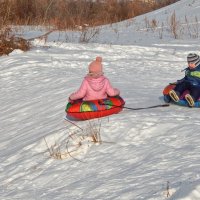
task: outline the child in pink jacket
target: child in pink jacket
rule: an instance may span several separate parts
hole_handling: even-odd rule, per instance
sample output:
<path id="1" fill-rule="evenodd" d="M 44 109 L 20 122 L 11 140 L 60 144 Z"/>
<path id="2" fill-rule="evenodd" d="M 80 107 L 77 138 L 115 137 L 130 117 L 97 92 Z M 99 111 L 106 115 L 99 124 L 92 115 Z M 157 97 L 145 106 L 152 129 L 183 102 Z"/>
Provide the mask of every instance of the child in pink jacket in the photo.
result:
<path id="1" fill-rule="evenodd" d="M 69 97 L 69 101 L 72 102 L 75 100 L 81 99 L 85 101 L 90 100 L 100 99 L 104 99 L 108 97 L 109 96 L 115 96 L 120 94 L 120 91 L 117 89 L 112 87 L 109 80 L 103 74 L 102 58 L 100 57 L 96 57 L 96 60 L 90 63 L 88 68 L 89 72 L 84 78 L 84 79 L 80 87 L 76 92 L 71 94 Z"/>

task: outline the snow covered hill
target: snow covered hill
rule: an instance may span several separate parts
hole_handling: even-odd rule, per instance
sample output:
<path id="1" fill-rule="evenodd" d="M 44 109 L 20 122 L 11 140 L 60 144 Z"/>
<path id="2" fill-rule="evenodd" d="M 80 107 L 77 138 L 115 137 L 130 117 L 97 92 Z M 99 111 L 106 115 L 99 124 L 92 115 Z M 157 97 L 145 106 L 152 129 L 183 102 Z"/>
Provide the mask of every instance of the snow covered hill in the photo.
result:
<path id="1" fill-rule="evenodd" d="M 48 41 L 57 41 L 79 43 L 79 41 L 105 44 L 132 45 L 148 45 L 154 46 L 159 44 L 160 45 L 168 43 L 173 43 L 175 38 L 179 39 L 179 42 L 183 40 L 194 40 L 194 41 L 200 37 L 200 11 L 200 0 L 182 0 L 173 4 L 155 11 L 124 21 L 117 23 L 111 25 L 101 26 L 95 28 L 74 32 L 76 31 L 62 32 L 53 32 L 48 36 Z M 31 29 L 21 33 L 27 38 L 31 38 L 37 35 L 41 35 L 37 28 L 36 30 Z M 174 42 L 177 43 L 177 40 Z"/>
<path id="2" fill-rule="evenodd" d="M 60 200 L 66 199 L 103 200 L 165 200 L 193 200 L 200 199 L 200 146 L 199 142 L 200 134 L 200 122 L 199 109 L 193 109 L 172 105 L 168 107 L 134 111 L 124 109 L 121 113 L 104 118 L 81 122 L 77 121 L 74 125 L 64 120 L 65 108 L 69 94 L 79 87 L 83 78 L 87 72 L 87 66 L 97 55 L 103 57 L 104 71 L 111 81 L 113 86 L 119 88 L 127 106 L 134 108 L 155 105 L 163 103 L 162 90 L 168 83 L 183 77 L 182 69 L 186 67 L 186 56 L 191 51 L 200 54 L 199 38 L 192 37 L 186 32 L 178 39 L 174 39 L 167 27 L 163 34 L 163 39 L 159 38 L 159 28 L 147 31 L 144 21 L 145 17 L 150 21 L 155 18 L 160 24 L 168 19 L 175 10 L 177 19 L 184 23 L 185 16 L 192 21 L 195 17 L 200 18 L 200 2 L 196 0 L 181 0 L 175 4 L 133 19 L 128 26 L 128 20 L 114 25 L 101 27 L 101 31 L 96 39 L 90 43 L 84 44 L 77 43 L 80 33 L 71 33 L 70 42 L 64 42 L 62 33 L 51 33 L 45 45 L 38 44 L 38 40 L 34 40 L 35 48 L 25 53 L 16 50 L 8 56 L 0 57 L 0 179 L 0 199 L 5 200 L 47 200 L 51 199 Z M 102 144 L 96 145 L 86 138 L 76 137 L 69 137 L 69 133 L 73 135 L 83 134 L 77 126 L 87 131 L 89 126 L 96 127 L 101 126 Z M 67 150 L 66 146 L 76 150 L 74 154 L 62 160 L 50 157 L 48 146 L 53 148 L 60 145 L 61 151 Z M 31 30 L 23 33 L 29 38 L 41 33 L 37 30 Z M 57 42 L 58 38 L 62 38 L 62 42 Z"/>

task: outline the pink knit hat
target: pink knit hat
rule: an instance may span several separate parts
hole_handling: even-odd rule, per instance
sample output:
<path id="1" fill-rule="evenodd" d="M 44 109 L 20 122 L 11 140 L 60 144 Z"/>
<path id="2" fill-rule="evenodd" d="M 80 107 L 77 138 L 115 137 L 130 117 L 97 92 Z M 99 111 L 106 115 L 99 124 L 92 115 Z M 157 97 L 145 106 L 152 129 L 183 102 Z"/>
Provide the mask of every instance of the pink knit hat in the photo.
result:
<path id="1" fill-rule="evenodd" d="M 94 74 L 99 74 L 103 73 L 103 72 L 102 57 L 96 57 L 96 60 L 95 60 L 90 63 L 88 68 L 89 72 L 89 73 Z"/>

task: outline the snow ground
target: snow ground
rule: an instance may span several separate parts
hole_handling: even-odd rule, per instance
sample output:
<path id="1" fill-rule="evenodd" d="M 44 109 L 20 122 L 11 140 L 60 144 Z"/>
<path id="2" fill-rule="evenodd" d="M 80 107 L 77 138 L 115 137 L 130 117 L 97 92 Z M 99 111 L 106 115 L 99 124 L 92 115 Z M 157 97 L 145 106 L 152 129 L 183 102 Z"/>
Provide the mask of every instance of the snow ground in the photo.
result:
<path id="1" fill-rule="evenodd" d="M 95 43 L 80 44 L 76 41 L 66 42 L 53 42 L 56 33 L 51 34 L 47 43 L 43 46 L 36 41 L 32 41 L 35 46 L 31 51 L 24 53 L 16 50 L 8 56 L 0 57 L 0 144 L 0 197 L 4 200 L 16 199 L 25 200 L 46 200 L 53 199 L 57 200 L 70 199 L 98 200 L 103 199 L 128 200 L 195 200 L 200 199 L 200 146 L 199 142 L 200 134 L 200 124 L 199 109 L 193 109 L 172 105 L 168 107 L 133 111 L 124 109 L 121 113 L 104 118 L 75 123 L 87 132 L 89 125 L 101 127 L 102 144 L 95 145 L 86 138 L 69 138 L 69 134 L 75 133 L 80 134 L 80 129 L 64 120 L 65 108 L 69 94 L 78 88 L 87 70 L 88 64 L 98 55 L 103 57 L 104 71 L 111 81 L 113 86 L 119 88 L 127 106 L 134 108 L 155 105 L 163 103 L 162 90 L 168 83 L 183 77 L 181 70 L 186 67 L 186 56 L 190 51 L 199 53 L 200 46 L 198 38 L 191 38 L 187 35 L 177 40 L 173 39 L 169 32 L 165 32 L 166 36 L 161 40 L 154 32 L 148 31 L 140 32 L 136 31 L 130 33 L 127 29 L 123 29 L 125 22 L 117 25 L 123 33 L 116 37 L 109 31 L 109 27 L 104 28 Z M 163 19 L 169 11 L 176 9 L 178 16 L 183 18 L 184 13 L 191 13 L 200 18 L 200 12 L 193 12 L 200 9 L 200 2 L 196 0 L 183 0 L 175 4 L 148 14 L 154 18 Z M 61 160 L 50 157 L 47 146 L 60 145 L 62 151 L 66 151 L 66 146 L 77 149 L 72 156 Z M 26 31 L 27 37 L 31 37 L 39 32 Z M 139 19 L 143 20 L 145 16 L 140 16 L 134 20 L 139 23 Z M 76 146 L 81 141 L 82 145 Z"/>

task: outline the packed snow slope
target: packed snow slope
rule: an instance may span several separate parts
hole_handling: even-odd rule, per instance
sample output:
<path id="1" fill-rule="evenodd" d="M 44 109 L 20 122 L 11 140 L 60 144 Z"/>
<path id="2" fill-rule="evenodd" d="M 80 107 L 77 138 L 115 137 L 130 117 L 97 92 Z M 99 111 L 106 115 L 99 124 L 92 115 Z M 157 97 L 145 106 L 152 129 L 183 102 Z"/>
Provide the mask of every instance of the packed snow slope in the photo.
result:
<path id="1" fill-rule="evenodd" d="M 122 200 L 195 200 L 200 199 L 200 117 L 198 108 L 194 109 L 172 105 L 168 107 L 133 111 L 124 109 L 121 113 L 100 119 L 68 122 L 63 119 L 68 96 L 79 87 L 83 78 L 87 72 L 88 64 L 97 56 L 103 56 L 104 73 L 110 80 L 113 86 L 119 88 L 127 106 L 133 108 L 163 104 L 162 90 L 169 83 L 183 77 L 185 73 L 180 71 L 187 66 L 186 59 L 188 53 L 193 52 L 200 54 L 199 38 L 192 38 L 188 35 L 175 40 L 168 32 L 162 32 L 167 35 L 165 39 L 160 39 L 152 31 L 129 32 L 125 21 L 114 25 L 119 27 L 120 33 L 118 39 L 109 31 L 109 26 L 103 28 L 97 42 L 84 44 L 76 43 L 57 42 L 57 33 L 52 33 L 45 45 L 39 44 L 40 40 L 33 40 L 34 49 L 25 53 L 16 50 L 8 56 L 0 57 L 0 179 L 0 196 L 2 200 L 47 200 L 51 199 L 60 200 L 66 199 L 103 200 L 107 199 Z M 164 20 L 164 13 L 171 12 L 176 8 L 177 16 L 184 19 L 185 13 L 192 13 L 199 18 L 200 12 L 196 12 L 200 7 L 200 2 L 196 0 L 183 0 L 172 5 L 134 19 L 139 25 L 146 16 Z M 96 145 L 85 135 L 94 127 L 99 128 L 103 143 Z M 50 156 L 49 151 L 54 150 L 56 146 L 60 146 L 60 152 L 65 152 L 67 156 L 61 160 L 57 157 Z M 41 33 L 30 30 L 24 33 L 28 38 Z M 137 43 L 129 43 L 129 39 Z M 67 154 L 71 148 L 72 154 Z"/>

